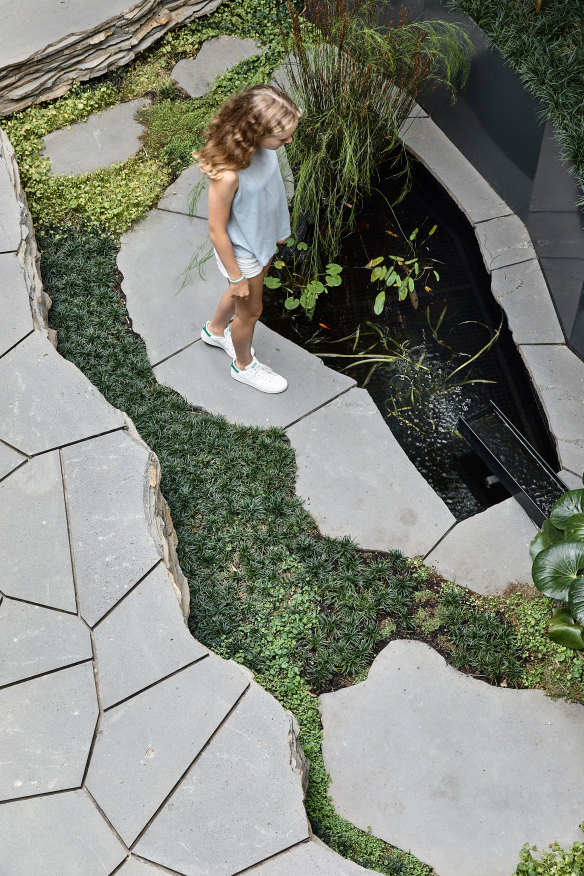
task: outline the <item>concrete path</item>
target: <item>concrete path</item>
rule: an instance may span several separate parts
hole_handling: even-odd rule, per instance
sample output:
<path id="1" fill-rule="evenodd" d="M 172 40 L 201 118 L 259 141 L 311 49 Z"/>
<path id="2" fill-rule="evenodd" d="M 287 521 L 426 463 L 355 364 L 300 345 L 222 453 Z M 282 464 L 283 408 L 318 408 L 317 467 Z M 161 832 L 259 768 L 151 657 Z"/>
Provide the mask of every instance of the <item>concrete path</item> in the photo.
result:
<path id="1" fill-rule="evenodd" d="M 363 829 L 411 852 L 435 868 L 439 876 L 509 876 L 517 864 L 519 851 L 526 841 L 544 848 L 555 839 L 565 846 L 582 837 L 578 827 L 584 810 L 584 709 L 579 705 L 553 701 L 540 691 L 521 691 L 492 687 L 456 671 L 426 644 L 412 641 L 391 642 L 375 660 L 364 683 L 320 697 L 325 761 L 332 778 L 331 792 L 338 811 Z"/>
<path id="2" fill-rule="evenodd" d="M 140 137 L 145 131 L 145 127 L 134 120 L 136 112 L 150 103 L 149 99 L 140 99 L 118 105 L 100 113 L 93 114 L 85 121 L 74 125 L 67 129 L 61 129 L 44 136 L 44 152 L 49 158 L 53 174 L 58 175 L 92 173 L 99 169 L 123 162 L 136 153 L 141 147 Z"/>

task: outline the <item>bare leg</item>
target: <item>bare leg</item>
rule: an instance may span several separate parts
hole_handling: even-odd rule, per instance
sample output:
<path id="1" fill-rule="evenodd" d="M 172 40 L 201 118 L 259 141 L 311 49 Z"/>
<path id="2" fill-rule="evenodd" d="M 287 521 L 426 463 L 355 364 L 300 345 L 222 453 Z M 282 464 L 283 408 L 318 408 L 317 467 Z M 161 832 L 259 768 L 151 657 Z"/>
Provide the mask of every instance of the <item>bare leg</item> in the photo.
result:
<path id="1" fill-rule="evenodd" d="M 235 314 L 231 330 L 231 335 L 236 353 L 235 366 L 241 370 L 252 362 L 251 347 L 255 325 L 262 312 L 262 302 L 264 278 L 271 264 L 267 264 L 259 275 L 249 279 L 250 296 L 245 299 L 235 299 Z"/>
<path id="2" fill-rule="evenodd" d="M 233 317 L 235 312 L 235 307 L 230 288 L 228 288 L 221 298 L 213 318 L 209 322 L 209 331 L 214 335 L 219 337 L 223 336 L 226 328 Z"/>

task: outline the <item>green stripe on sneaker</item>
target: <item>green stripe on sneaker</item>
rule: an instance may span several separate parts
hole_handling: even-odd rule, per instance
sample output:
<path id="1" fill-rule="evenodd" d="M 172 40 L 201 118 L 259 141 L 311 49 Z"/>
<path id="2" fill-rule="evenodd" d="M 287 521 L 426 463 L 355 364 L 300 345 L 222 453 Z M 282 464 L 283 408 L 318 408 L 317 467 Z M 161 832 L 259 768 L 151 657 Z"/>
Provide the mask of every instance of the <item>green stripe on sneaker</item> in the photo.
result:
<path id="1" fill-rule="evenodd" d="M 210 333 L 207 328 L 207 324 L 206 324 L 202 327 L 202 332 L 203 330 L 210 339 L 212 337 Z"/>

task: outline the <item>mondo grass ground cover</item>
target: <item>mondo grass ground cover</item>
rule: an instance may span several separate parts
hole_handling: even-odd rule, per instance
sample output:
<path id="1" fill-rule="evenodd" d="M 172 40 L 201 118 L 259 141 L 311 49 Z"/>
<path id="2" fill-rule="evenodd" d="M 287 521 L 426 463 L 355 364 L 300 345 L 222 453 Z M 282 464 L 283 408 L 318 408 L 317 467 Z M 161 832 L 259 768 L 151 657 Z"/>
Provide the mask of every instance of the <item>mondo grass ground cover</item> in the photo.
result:
<path id="1" fill-rule="evenodd" d="M 237 427 L 189 406 L 179 394 L 156 383 L 141 339 L 133 333 L 114 266 L 121 233 L 156 202 L 163 189 L 190 160 L 206 121 L 225 95 L 255 81 L 267 81 L 283 55 L 278 26 L 287 19 L 283 3 L 247 0 L 236 7 L 226 1 L 214 14 L 166 36 L 160 44 L 128 68 L 90 84 L 78 86 L 63 98 L 15 115 L 5 126 L 15 146 L 42 251 L 42 278 L 52 299 L 51 324 L 58 332 L 58 350 L 78 366 L 113 405 L 127 412 L 161 461 L 164 490 L 179 538 L 179 557 L 192 592 L 191 632 L 220 655 L 245 663 L 267 689 L 296 714 L 301 728 L 301 741 L 312 765 L 306 805 L 314 831 L 336 850 L 363 865 L 383 873 L 429 876 L 429 867 L 354 827 L 336 814 L 327 792 L 328 780 L 322 758 L 317 693 L 362 680 L 377 652 L 393 637 L 410 637 L 427 641 L 462 671 L 496 684 L 546 688 L 551 693 L 583 702 L 580 660 L 545 637 L 550 602 L 529 590 L 494 599 L 481 598 L 446 583 L 430 570 L 398 554 L 374 555 L 360 551 L 348 540 L 322 538 L 294 492 L 295 457 L 282 431 Z M 43 133 L 84 118 L 95 110 L 146 94 L 154 101 L 142 116 L 147 128 L 144 151 L 130 161 L 97 174 L 55 179 L 39 152 Z M 194 55 L 204 40 L 222 33 L 256 37 L 268 47 L 265 57 L 244 62 L 219 80 L 209 96 L 192 102 L 171 84 L 170 71 L 179 57 Z"/>
<path id="2" fill-rule="evenodd" d="M 564 154 L 583 184 L 584 176 L 584 3 L 571 0 L 544 0 L 539 4 L 534 0 L 451 0 L 450 5 L 470 16 L 501 51 L 510 64 L 516 69 L 526 87 L 541 103 L 544 115 L 554 123 Z"/>

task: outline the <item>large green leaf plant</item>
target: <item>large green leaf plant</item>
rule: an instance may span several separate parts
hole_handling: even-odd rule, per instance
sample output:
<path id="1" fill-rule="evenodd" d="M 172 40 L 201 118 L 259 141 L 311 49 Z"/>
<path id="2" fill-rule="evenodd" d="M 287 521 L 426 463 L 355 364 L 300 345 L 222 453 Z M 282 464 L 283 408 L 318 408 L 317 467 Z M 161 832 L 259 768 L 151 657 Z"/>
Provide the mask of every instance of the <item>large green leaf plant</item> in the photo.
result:
<path id="1" fill-rule="evenodd" d="M 535 586 L 545 595 L 561 603 L 554 611 L 548 631 L 551 639 L 558 644 L 580 651 L 584 649 L 584 489 L 566 491 L 555 503 L 549 516 L 531 543 L 530 552 L 533 561 L 532 575 Z"/>

